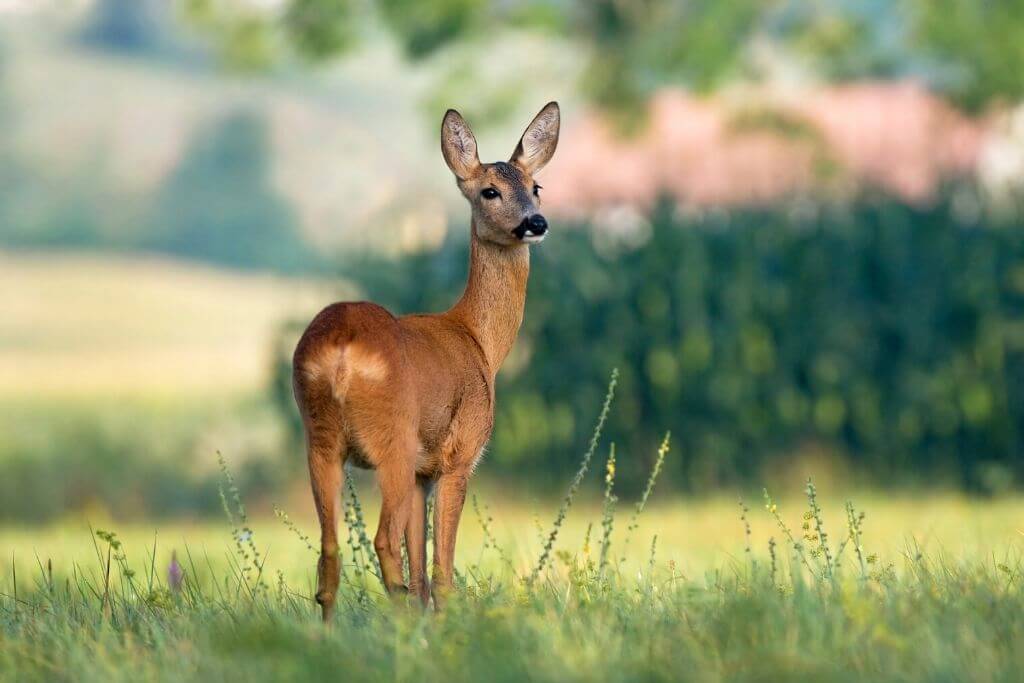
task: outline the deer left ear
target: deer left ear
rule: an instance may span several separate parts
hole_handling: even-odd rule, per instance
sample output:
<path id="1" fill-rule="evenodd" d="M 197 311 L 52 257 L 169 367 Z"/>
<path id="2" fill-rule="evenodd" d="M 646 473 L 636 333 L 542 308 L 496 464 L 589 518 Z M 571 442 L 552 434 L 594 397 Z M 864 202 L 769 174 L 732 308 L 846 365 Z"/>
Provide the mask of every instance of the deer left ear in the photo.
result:
<path id="1" fill-rule="evenodd" d="M 545 166 L 553 156 L 558 142 L 560 125 L 560 110 L 557 102 L 550 102 L 537 114 L 524 133 L 515 151 L 512 156 L 511 161 L 520 165 L 532 175 Z"/>

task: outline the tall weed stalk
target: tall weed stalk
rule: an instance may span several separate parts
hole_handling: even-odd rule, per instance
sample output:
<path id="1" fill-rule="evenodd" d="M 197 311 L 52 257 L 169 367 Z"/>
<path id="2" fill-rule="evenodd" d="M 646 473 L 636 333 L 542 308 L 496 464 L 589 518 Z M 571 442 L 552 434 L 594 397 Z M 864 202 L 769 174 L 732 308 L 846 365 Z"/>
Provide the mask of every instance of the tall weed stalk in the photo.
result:
<path id="1" fill-rule="evenodd" d="M 546 567 L 555 544 L 562 525 L 585 475 L 589 467 L 590 462 L 597 448 L 613 400 L 618 378 L 618 368 L 612 371 L 603 405 L 601 410 L 587 450 L 562 502 L 551 530 L 547 536 L 540 556 L 527 581 L 528 585 L 532 585 Z"/>

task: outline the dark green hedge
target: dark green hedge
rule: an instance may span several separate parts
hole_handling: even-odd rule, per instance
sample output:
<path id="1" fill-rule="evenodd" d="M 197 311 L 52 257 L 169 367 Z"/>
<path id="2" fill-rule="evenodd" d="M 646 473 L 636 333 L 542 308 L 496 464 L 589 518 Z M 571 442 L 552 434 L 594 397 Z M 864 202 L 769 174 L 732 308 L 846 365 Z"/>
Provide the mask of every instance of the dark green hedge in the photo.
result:
<path id="1" fill-rule="evenodd" d="M 598 409 L 611 367 L 621 368 L 621 385 L 608 434 L 632 454 L 619 460 L 626 486 L 640 482 L 663 430 L 672 429 L 676 448 L 666 472 L 677 484 L 690 489 L 759 482 L 766 464 L 811 443 L 845 457 L 859 477 L 876 481 L 944 481 L 986 491 L 1003 488 L 1022 476 L 1019 439 L 1024 411 L 1024 234 L 1019 226 L 986 224 L 960 219 L 951 201 L 920 209 L 889 200 L 864 200 L 844 208 L 806 205 L 683 216 L 664 203 L 636 229 L 613 238 L 614 231 L 557 225 L 544 245 L 535 249 L 524 329 L 518 344 L 529 358 L 506 368 L 500 378 L 497 425 L 485 469 L 494 472 L 562 474 L 574 465 Z M 394 263 L 366 257 L 350 260 L 343 273 L 361 283 L 368 297 L 398 312 L 445 310 L 460 292 L 466 272 L 466 240 L 453 238 L 438 251 L 407 256 Z"/>

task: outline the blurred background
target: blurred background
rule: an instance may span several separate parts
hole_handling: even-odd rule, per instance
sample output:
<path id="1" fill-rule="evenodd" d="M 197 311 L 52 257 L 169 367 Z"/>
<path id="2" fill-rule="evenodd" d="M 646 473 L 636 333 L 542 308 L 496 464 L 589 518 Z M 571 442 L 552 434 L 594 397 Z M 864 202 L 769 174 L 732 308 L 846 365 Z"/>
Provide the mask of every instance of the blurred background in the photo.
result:
<path id="1" fill-rule="evenodd" d="M 439 152 L 438 127 L 445 108 L 457 107 L 474 126 L 485 162 L 508 157 L 530 117 L 549 99 L 562 103 L 562 139 L 554 161 L 540 174 L 552 237 L 535 250 L 524 329 L 499 379 L 496 431 L 478 478 L 539 499 L 559 493 L 580 459 L 614 366 L 622 375 L 607 434 L 618 446 L 618 485 L 624 496 L 642 489 L 664 431 L 672 430 L 674 448 L 659 486 L 686 496 L 799 485 L 809 474 L 833 489 L 937 490 L 975 497 L 1010 496 L 1024 481 L 1024 228 L 1024 4 L 944 0 L 0 0 L 0 521 L 20 524 L 92 517 L 190 518 L 219 513 L 217 452 L 229 460 L 247 500 L 266 510 L 273 499 L 310 513 L 301 436 L 290 390 L 290 354 L 298 334 L 314 313 L 332 300 L 367 297 L 401 313 L 444 310 L 459 296 L 467 271 L 468 211 Z"/>

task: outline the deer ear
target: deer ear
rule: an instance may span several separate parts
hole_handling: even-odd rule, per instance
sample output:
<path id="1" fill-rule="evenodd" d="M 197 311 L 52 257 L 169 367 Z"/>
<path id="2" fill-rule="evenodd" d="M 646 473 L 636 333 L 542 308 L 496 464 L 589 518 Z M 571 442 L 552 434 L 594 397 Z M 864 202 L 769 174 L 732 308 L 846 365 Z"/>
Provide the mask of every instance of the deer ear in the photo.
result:
<path id="1" fill-rule="evenodd" d="M 442 123 L 441 138 L 442 152 L 447 164 L 451 170 L 460 180 L 464 180 L 472 176 L 480 166 L 475 138 L 469 126 L 457 111 L 449 109 L 445 115 Z"/>
<path id="2" fill-rule="evenodd" d="M 528 171 L 531 175 L 537 172 L 550 161 L 556 148 L 559 136 L 560 120 L 560 110 L 557 102 L 550 102 L 537 114 L 524 133 L 510 161 L 517 163 Z"/>

